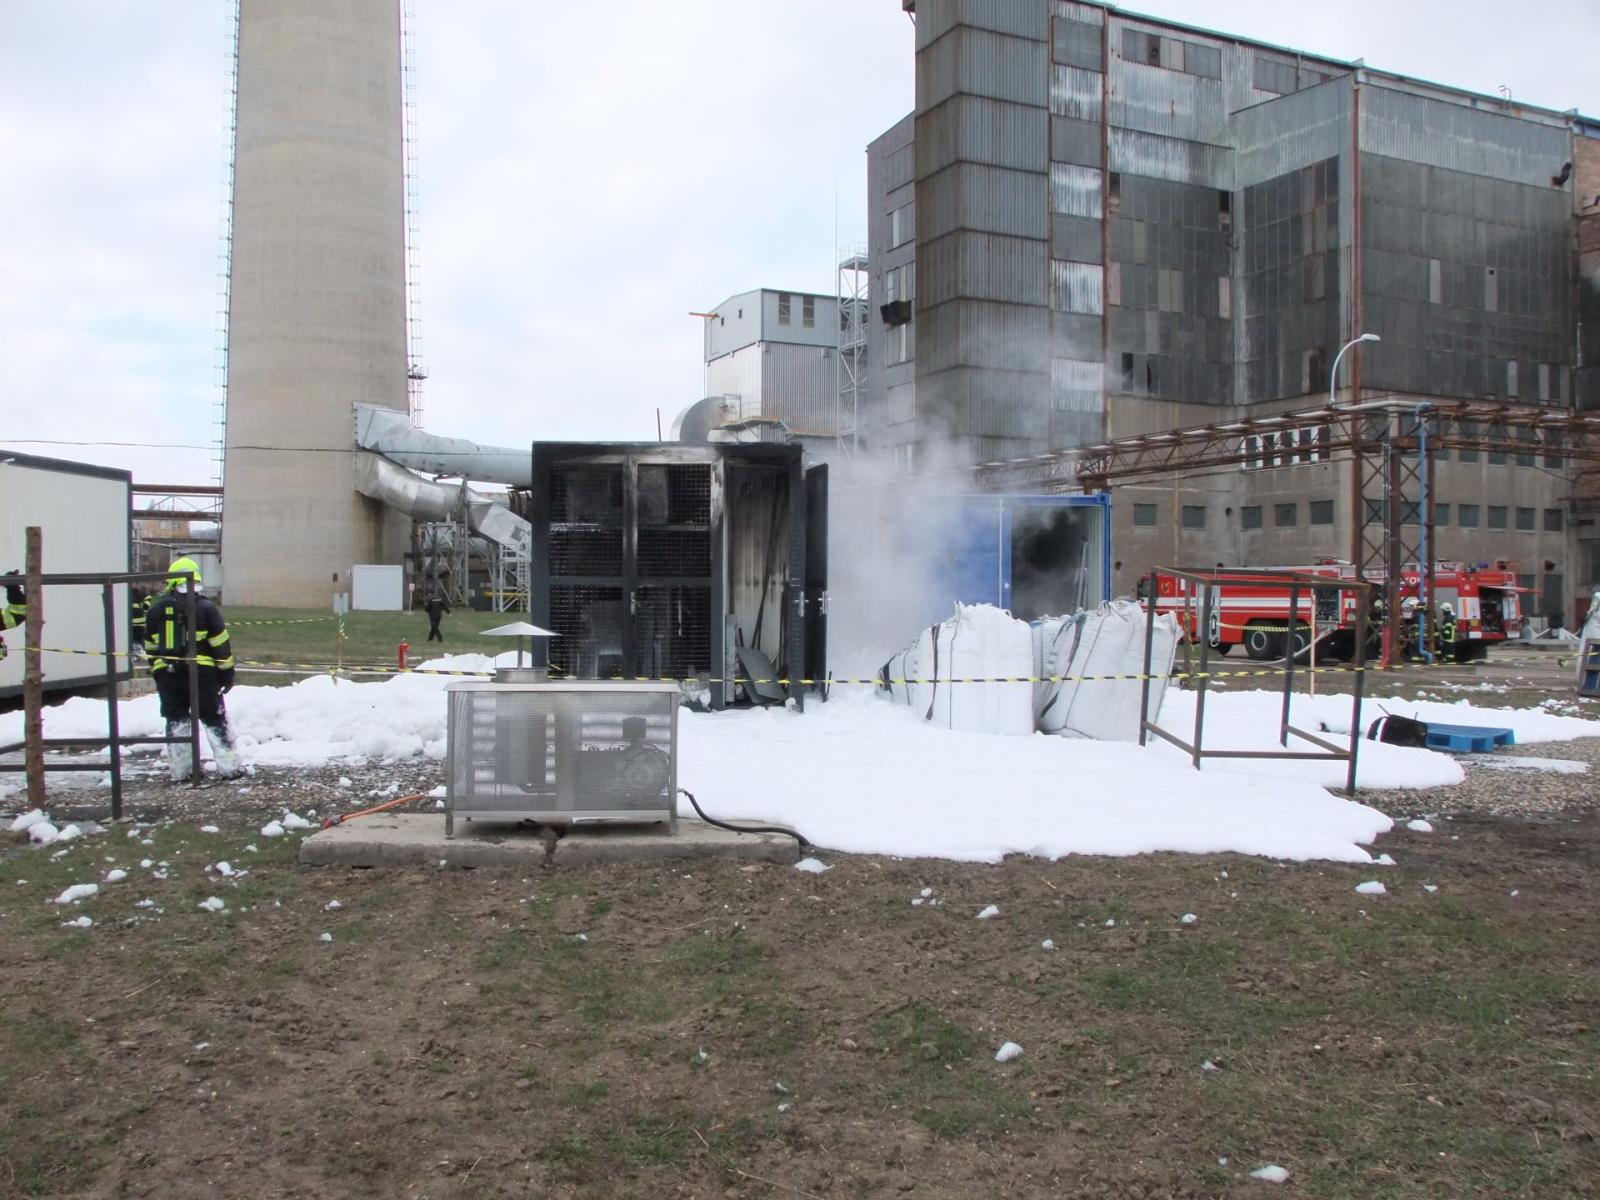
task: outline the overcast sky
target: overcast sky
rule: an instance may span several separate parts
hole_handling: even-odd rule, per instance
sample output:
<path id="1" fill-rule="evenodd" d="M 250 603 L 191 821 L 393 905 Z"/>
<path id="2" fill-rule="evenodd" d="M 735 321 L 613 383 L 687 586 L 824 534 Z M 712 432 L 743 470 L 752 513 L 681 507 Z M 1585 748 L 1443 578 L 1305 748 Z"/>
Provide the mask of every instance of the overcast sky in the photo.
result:
<path id="1" fill-rule="evenodd" d="M 865 144 L 912 108 L 912 29 L 897 0 L 621 0 L 587 6 L 544 0 L 416 0 L 420 264 L 426 424 L 439 432 L 516 445 L 538 438 L 644 439 L 702 393 L 700 321 L 687 315 L 754 286 L 831 291 L 836 207 L 843 241 L 865 238 Z M 23 443 L 22 438 L 212 445 L 229 65 L 225 0 L 0 0 L 0 441 L 23 451 L 131 467 L 142 482 L 204 482 L 212 476 L 211 451 Z M 1342 4 L 1155 0 L 1130 8 L 1490 93 L 1505 84 L 1519 100 L 1600 116 L 1600 5 L 1593 0 L 1547 0 L 1521 9 L 1485 0 L 1357 0 Z"/>

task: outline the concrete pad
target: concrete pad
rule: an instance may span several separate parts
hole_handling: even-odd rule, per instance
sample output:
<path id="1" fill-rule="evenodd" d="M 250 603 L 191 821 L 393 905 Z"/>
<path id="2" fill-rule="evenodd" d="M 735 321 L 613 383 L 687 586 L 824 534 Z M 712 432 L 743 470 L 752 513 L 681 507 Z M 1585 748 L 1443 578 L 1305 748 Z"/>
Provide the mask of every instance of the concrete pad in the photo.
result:
<path id="1" fill-rule="evenodd" d="M 794 863 L 801 857 L 794 839 L 779 835 L 734 833 L 696 821 L 680 821 L 677 835 L 668 834 L 666 827 L 591 827 L 565 832 L 547 854 L 545 831 L 510 825 L 459 822 L 456 838 L 445 838 L 443 814 L 382 814 L 348 821 L 310 835 L 302 840 L 299 856 L 301 864 L 364 867 L 447 864 L 450 868 L 572 866 L 594 863 L 677 860 L 712 857 Z"/>
<path id="2" fill-rule="evenodd" d="M 556 842 L 549 861 L 556 866 L 573 866 L 586 864 L 714 858 L 794 864 L 800 858 L 797 841 L 784 835 L 736 833 L 701 822 L 680 819 L 676 836 L 668 832 L 665 826 L 639 827 L 590 827 L 569 831 Z"/>

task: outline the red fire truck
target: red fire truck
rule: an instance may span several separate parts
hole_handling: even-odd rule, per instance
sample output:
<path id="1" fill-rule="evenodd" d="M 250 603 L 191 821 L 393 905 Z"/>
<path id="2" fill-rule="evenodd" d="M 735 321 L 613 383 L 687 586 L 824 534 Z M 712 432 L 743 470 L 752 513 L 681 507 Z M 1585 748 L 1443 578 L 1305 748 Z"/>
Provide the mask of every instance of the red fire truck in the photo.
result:
<path id="1" fill-rule="evenodd" d="M 1208 639 L 1213 650 L 1225 654 L 1241 644 L 1252 660 L 1278 660 L 1285 654 L 1291 629 L 1295 654 L 1304 654 L 1315 634 L 1319 656 L 1345 660 L 1353 656 L 1357 593 L 1352 589 L 1318 589 L 1316 595 L 1301 594 L 1291 621 L 1289 593 L 1281 587 L 1268 587 L 1244 574 L 1231 578 L 1224 568 L 1208 586 L 1213 594 Z M 1494 563 L 1436 562 L 1432 600 L 1436 634 L 1443 630 L 1446 604 L 1454 618 L 1454 641 L 1444 650 L 1461 662 L 1483 658 L 1490 645 L 1521 635 L 1522 622 L 1515 565 L 1501 560 Z M 1174 614 L 1186 639 L 1198 640 L 1205 598 L 1185 581 L 1162 575 L 1156 611 Z M 1355 578 L 1353 568 L 1346 562 L 1328 561 L 1306 566 L 1271 568 L 1335 580 Z M 1410 616 L 1419 600 L 1419 571 L 1413 566 L 1402 571 L 1401 610 Z M 1148 576 L 1139 585 L 1140 599 L 1147 600 Z M 1380 614 L 1374 613 L 1374 639 Z"/>

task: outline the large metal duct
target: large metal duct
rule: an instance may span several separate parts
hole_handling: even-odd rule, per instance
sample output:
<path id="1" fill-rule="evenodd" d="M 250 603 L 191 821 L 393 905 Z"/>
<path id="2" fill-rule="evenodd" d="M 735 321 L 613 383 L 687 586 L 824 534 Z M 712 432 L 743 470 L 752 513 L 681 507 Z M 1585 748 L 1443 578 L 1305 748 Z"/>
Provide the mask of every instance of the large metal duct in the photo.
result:
<path id="1" fill-rule="evenodd" d="M 354 406 L 355 440 L 357 447 L 380 454 L 396 463 L 424 472 L 524 488 L 532 486 L 531 450 L 484 446 L 466 439 L 437 436 L 416 428 L 403 412 L 358 402 Z"/>
<path id="2" fill-rule="evenodd" d="M 358 492 L 415 521 L 432 522 L 463 519 L 473 532 L 505 548 L 526 554 L 531 544 L 531 526 L 501 501 L 471 489 L 465 484 L 446 484 L 426 479 L 378 453 L 358 452 L 355 457 L 355 487 Z"/>

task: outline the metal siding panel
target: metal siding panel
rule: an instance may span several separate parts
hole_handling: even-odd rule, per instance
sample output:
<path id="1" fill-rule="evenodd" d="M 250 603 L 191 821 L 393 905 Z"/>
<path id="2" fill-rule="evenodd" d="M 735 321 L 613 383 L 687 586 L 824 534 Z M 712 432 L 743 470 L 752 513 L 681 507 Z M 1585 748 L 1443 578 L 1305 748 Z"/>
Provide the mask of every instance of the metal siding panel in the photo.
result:
<path id="1" fill-rule="evenodd" d="M 1549 189 L 1553 176 L 1571 156 L 1571 136 L 1568 130 L 1454 103 L 1424 98 L 1370 84 L 1362 92 L 1360 145 L 1363 151 L 1475 175 Z"/>
<path id="2" fill-rule="evenodd" d="M 1344 153 L 1351 143 L 1351 83 L 1345 78 L 1278 99 L 1274 99 L 1233 114 L 1232 129 L 1235 147 L 1235 186 L 1240 190 Z"/>
<path id="3" fill-rule="evenodd" d="M 1067 261 L 1101 263 L 1103 259 L 1103 223 L 1094 219 L 1057 214 L 1052 217 L 1051 257 Z"/>
<path id="4" fill-rule="evenodd" d="M 1052 59 L 1056 63 L 1098 72 L 1104 69 L 1103 29 L 1099 26 L 1067 18 L 1058 18 L 1053 25 Z"/>
<path id="5" fill-rule="evenodd" d="M 1050 208 L 1053 213 L 1099 219 L 1103 214 L 1103 172 L 1097 168 L 1052 162 L 1049 175 Z"/>
<path id="6" fill-rule="evenodd" d="M 916 54 L 916 95 L 920 112 L 927 112 L 956 94 L 968 94 L 1043 107 L 1047 95 L 1048 63 L 1045 44 L 964 26 L 960 26 Z"/>
<path id="7" fill-rule="evenodd" d="M 1102 267 L 1096 264 L 1054 261 L 1050 262 L 1051 280 L 1051 308 L 1061 312 L 1084 314 L 1101 314 L 1104 310 L 1104 272 Z"/>
<path id="8" fill-rule="evenodd" d="M 923 244 L 960 228 L 1045 240 L 1047 236 L 1048 195 L 1047 176 L 973 164 L 955 164 L 918 184 L 917 240 Z"/>
<path id="9" fill-rule="evenodd" d="M 1184 183 L 1198 184 L 1218 190 L 1232 190 L 1234 177 L 1234 155 L 1230 150 L 1200 142 L 1188 141 L 1113 127 L 1109 131 L 1108 157 L 1111 170 L 1127 174 Z"/>
<path id="10" fill-rule="evenodd" d="M 916 49 L 921 50 L 960 25 L 1041 41 L 1048 36 L 1049 7 L 1038 0 L 926 0 L 918 5 L 916 16 Z"/>
<path id="11" fill-rule="evenodd" d="M 1078 21 L 1098 27 L 1103 26 L 1106 20 L 1106 10 L 1100 6 L 1073 2 L 1069 0 L 1055 0 L 1053 7 L 1054 14 L 1058 19 Z"/>
<path id="12" fill-rule="evenodd" d="M 1049 351 L 1049 311 L 1042 307 L 961 299 L 920 312 L 918 336 L 919 381 L 926 376 L 959 367 L 1048 372 Z"/>
<path id="13" fill-rule="evenodd" d="M 834 352 L 826 347 L 788 345 L 768 343 L 761 375 L 762 416 L 783 420 L 796 433 L 832 433 L 835 427 L 834 410 L 837 397 Z"/>
<path id="14" fill-rule="evenodd" d="M 918 175 L 927 176 L 959 160 L 1016 169 L 1036 170 L 1048 155 L 1048 114 L 1041 108 L 970 96 L 958 96 L 921 115 L 917 121 L 916 154 Z"/>
<path id="15" fill-rule="evenodd" d="M 1229 116 L 1223 83 L 1158 66 L 1132 62 L 1114 56 L 1110 69 L 1110 125 L 1223 146 L 1230 144 Z"/>
<path id="16" fill-rule="evenodd" d="M 1096 124 L 1101 122 L 1104 109 L 1102 93 L 1104 76 L 1100 73 L 1067 66 L 1051 65 L 1049 80 L 1049 107 L 1052 114 L 1086 121 Z"/>
<path id="17" fill-rule="evenodd" d="M 919 270 L 922 276 L 919 301 L 930 308 L 960 297 L 1022 304 L 1045 305 L 1046 242 L 970 231 L 959 231 L 923 245 L 919 253 Z"/>
<path id="18" fill-rule="evenodd" d="M 1086 166 L 1099 167 L 1103 161 L 1104 137 L 1101 125 L 1065 117 L 1051 116 L 1050 121 L 1050 158 L 1054 161 Z"/>

